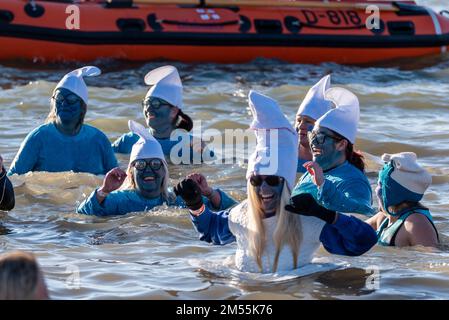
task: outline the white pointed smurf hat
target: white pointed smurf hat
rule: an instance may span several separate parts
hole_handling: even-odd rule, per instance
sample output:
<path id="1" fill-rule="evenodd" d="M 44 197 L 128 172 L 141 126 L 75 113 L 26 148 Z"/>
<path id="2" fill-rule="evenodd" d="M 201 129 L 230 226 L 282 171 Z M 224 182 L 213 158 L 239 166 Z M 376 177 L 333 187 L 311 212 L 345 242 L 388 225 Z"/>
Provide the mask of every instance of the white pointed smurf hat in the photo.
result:
<path id="1" fill-rule="evenodd" d="M 332 102 L 331 102 L 325 98 L 325 93 L 330 87 L 330 74 L 324 77 L 312 87 L 309 90 L 301 104 L 297 112 L 297 116 L 307 116 L 315 120 L 319 119 L 323 115 L 332 108 Z"/>
<path id="2" fill-rule="evenodd" d="M 152 86 L 148 91 L 145 98 L 154 97 L 162 99 L 166 101 L 172 105 L 182 109 L 182 94 L 183 88 L 181 80 L 177 69 L 173 66 L 168 65 L 168 66 L 159 67 L 149 72 L 145 77 L 145 84 Z"/>
<path id="3" fill-rule="evenodd" d="M 315 129 L 319 126 L 332 130 L 344 137 L 354 145 L 357 133 L 357 128 L 360 116 L 359 105 L 359 100 L 353 93 L 346 89 L 338 87 L 333 87 L 335 88 L 328 89 L 325 94 L 325 98 L 333 102 L 335 107 L 327 112 L 315 122 Z"/>
<path id="4" fill-rule="evenodd" d="M 142 125 L 132 120 L 128 120 L 128 124 L 130 131 L 138 135 L 139 135 L 140 139 L 134 144 L 131 151 L 129 163 L 131 163 L 136 160 L 140 159 L 153 158 L 157 158 L 161 160 L 166 164 L 165 157 L 162 148 L 160 144 L 146 128 Z"/>
<path id="5" fill-rule="evenodd" d="M 84 77 L 97 76 L 101 74 L 101 70 L 94 66 L 87 66 L 80 68 L 70 72 L 63 77 L 60 81 L 55 88 L 53 93 L 60 88 L 64 88 L 71 91 L 80 97 L 84 101 L 87 106 L 88 102 L 88 90 L 86 85 L 84 81 Z"/>
<path id="6" fill-rule="evenodd" d="M 297 151 L 298 136 L 288 120 L 282 112 L 275 100 L 255 91 L 250 91 L 248 96 L 249 102 L 249 106 L 253 116 L 253 120 L 249 128 L 255 130 L 256 140 L 256 149 L 250 157 L 248 163 L 248 167 L 246 176 L 247 180 L 252 174 L 269 175 L 275 175 L 283 177 L 286 181 L 291 191 L 295 184 L 296 172 L 298 155 Z"/>

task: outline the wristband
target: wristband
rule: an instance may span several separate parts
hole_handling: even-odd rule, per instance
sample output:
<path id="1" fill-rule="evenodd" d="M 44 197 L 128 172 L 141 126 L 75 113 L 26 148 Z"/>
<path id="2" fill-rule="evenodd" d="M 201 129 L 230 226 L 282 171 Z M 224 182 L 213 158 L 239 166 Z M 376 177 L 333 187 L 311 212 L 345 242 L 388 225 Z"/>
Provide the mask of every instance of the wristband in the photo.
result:
<path id="1" fill-rule="evenodd" d="M 191 214 L 195 216 L 198 216 L 203 213 L 205 209 L 205 205 L 203 203 L 202 206 L 197 210 L 190 210 Z"/>

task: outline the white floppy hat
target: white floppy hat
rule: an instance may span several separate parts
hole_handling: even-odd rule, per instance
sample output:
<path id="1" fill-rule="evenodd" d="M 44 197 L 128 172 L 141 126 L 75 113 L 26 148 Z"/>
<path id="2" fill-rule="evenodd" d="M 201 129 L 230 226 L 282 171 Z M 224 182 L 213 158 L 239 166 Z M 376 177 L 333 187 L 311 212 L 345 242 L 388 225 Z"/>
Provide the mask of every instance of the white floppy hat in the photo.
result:
<path id="1" fill-rule="evenodd" d="M 360 116 L 359 105 L 359 100 L 353 93 L 346 89 L 338 87 L 333 88 L 329 89 L 325 92 L 325 98 L 331 101 L 335 104 L 335 108 L 331 109 L 316 121 L 315 128 L 319 126 L 332 130 L 347 139 L 354 145 L 357 133 L 357 128 Z"/>
<path id="2" fill-rule="evenodd" d="M 150 133 L 145 127 L 138 123 L 132 120 L 128 120 L 128 124 L 130 131 L 138 135 L 139 135 L 140 139 L 133 145 L 130 156 L 129 163 L 131 163 L 136 160 L 140 159 L 153 158 L 157 158 L 161 160 L 166 164 L 165 157 L 162 148 L 160 144 Z"/>
<path id="3" fill-rule="evenodd" d="M 249 179 L 251 175 L 255 174 L 280 176 L 285 179 L 291 191 L 295 184 L 296 173 L 298 154 L 297 146 L 298 138 L 297 134 L 279 107 L 276 101 L 255 91 L 250 91 L 248 96 L 250 109 L 254 118 L 249 128 L 255 130 L 256 140 L 256 149 L 250 157 L 248 163 L 246 178 Z"/>
<path id="4" fill-rule="evenodd" d="M 152 86 L 148 91 L 145 98 L 154 97 L 162 99 L 166 101 L 172 105 L 182 109 L 182 94 L 183 88 L 181 80 L 179 74 L 177 70 L 174 66 L 164 66 L 153 70 L 148 73 L 145 77 L 145 84 Z"/>
<path id="5" fill-rule="evenodd" d="M 314 86 L 310 88 L 301 104 L 300 105 L 297 112 L 297 116 L 307 116 L 315 120 L 319 119 L 323 115 L 332 108 L 332 102 L 325 98 L 325 93 L 330 87 L 330 75 L 327 75 L 317 82 Z"/>
<path id="6" fill-rule="evenodd" d="M 64 88 L 71 91 L 80 97 L 84 101 L 87 106 L 88 102 L 88 90 L 83 78 L 84 77 L 97 76 L 101 74 L 101 70 L 94 66 L 87 66 L 75 70 L 70 72 L 63 77 L 54 89 L 53 93 L 60 88 Z"/>

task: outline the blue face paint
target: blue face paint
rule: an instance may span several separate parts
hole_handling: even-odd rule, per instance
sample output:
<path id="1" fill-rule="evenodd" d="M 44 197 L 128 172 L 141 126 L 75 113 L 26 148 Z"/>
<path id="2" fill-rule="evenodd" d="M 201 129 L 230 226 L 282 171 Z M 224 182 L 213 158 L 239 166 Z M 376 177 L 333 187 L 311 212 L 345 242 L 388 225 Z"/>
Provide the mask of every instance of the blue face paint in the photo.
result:
<path id="1" fill-rule="evenodd" d="M 309 135 L 309 142 L 313 157 L 313 161 L 317 162 L 321 167 L 325 171 L 330 169 L 338 165 L 344 157 L 344 150 L 340 151 L 336 149 L 336 142 L 341 140 L 329 130 L 325 128 L 320 128 L 315 132 L 312 131 Z"/>
<path id="2" fill-rule="evenodd" d="M 274 216 L 279 205 L 283 188 L 283 179 L 281 178 L 278 185 L 271 185 L 267 183 L 264 179 L 259 186 L 255 186 L 256 193 L 258 196 L 261 204 L 261 208 L 265 214 L 265 218 L 269 217 Z M 263 178 L 267 176 L 261 176 Z"/>
<path id="3" fill-rule="evenodd" d="M 145 118 L 148 126 L 153 129 L 153 134 L 157 137 L 169 137 L 171 133 L 174 129 L 173 123 L 173 119 L 171 117 L 172 107 L 169 103 L 164 100 L 158 98 L 150 97 L 143 101 L 144 113 Z"/>
<path id="4" fill-rule="evenodd" d="M 149 199 L 156 198 L 160 196 L 162 192 L 162 186 L 166 174 L 166 170 L 164 165 L 160 165 L 159 169 L 156 168 L 159 167 L 152 164 L 159 161 L 161 163 L 161 159 L 152 158 L 150 159 L 142 159 L 146 162 L 146 166 L 136 166 L 136 162 L 141 160 L 137 160 L 133 165 L 133 175 L 136 186 L 137 192 L 144 197 Z"/>
<path id="5" fill-rule="evenodd" d="M 80 97 L 69 90 L 64 88 L 58 88 L 55 92 L 52 98 L 55 108 L 56 114 L 56 125 L 58 129 L 63 132 L 70 134 L 74 134 L 81 117 L 83 112 L 82 107 L 82 101 Z"/>

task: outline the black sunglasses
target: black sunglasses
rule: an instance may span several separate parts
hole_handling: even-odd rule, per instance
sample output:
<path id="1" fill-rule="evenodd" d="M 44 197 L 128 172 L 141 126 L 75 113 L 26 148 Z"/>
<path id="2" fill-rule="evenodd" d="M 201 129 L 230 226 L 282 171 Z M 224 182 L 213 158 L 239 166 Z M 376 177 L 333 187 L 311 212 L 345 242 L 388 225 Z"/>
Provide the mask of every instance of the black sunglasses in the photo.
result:
<path id="1" fill-rule="evenodd" d="M 283 182 L 283 178 L 278 176 L 273 175 L 269 175 L 264 177 L 260 175 L 254 175 L 250 177 L 250 184 L 256 187 L 261 186 L 264 180 L 269 186 L 277 186 Z"/>
<path id="2" fill-rule="evenodd" d="M 67 102 L 68 105 L 73 105 L 79 102 L 80 100 L 81 99 L 77 96 L 73 94 L 70 94 L 64 97 L 62 94 L 58 94 L 51 97 L 55 102 L 60 103 Z"/>
<path id="3" fill-rule="evenodd" d="M 341 138 L 336 136 L 330 135 L 320 132 L 313 132 L 313 131 L 307 133 L 308 139 L 310 144 L 312 144 L 313 141 L 316 141 L 317 144 L 321 145 L 325 143 L 326 139 L 327 138 L 334 139 L 332 140 L 339 141 L 343 139 Z"/>
<path id="4" fill-rule="evenodd" d="M 163 100 L 159 99 L 159 98 L 150 97 L 147 99 L 142 101 L 142 105 L 144 109 L 149 109 L 147 108 L 156 109 L 156 110 L 164 106 L 171 106 L 170 104 Z"/>
<path id="5" fill-rule="evenodd" d="M 148 167 L 148 166 L 153 170 L 157 171 L 158 170 L 162 167 L 162 161 L 159 159 L 153 159 L 146 161 L 148 160 L 138 159 L 140 160 L 136 160 L 133 165 L 137 170 L 142 171 Z"/>

